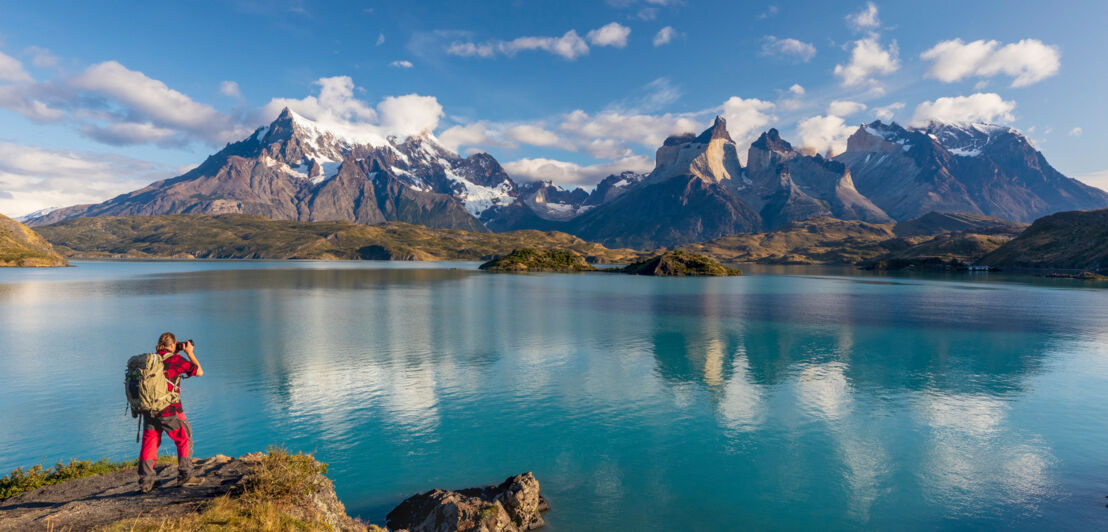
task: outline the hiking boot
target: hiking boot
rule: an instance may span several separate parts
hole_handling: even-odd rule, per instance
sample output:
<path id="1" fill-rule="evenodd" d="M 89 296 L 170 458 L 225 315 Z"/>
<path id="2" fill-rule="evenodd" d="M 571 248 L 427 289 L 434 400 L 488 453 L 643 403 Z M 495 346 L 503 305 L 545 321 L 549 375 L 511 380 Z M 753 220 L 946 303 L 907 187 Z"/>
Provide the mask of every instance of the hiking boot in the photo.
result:
<path id="1" fill-rule="evenodd" d="M 179 477 L 177 483 L 177 487 L 193 487 L 202 485 L 204 483 L 204 479 L 196 477 L 190 475 L 186 477 Z"/>
<path id="2" fill-rule="evenodd" d="M 158 487 L 160 483 L 157 479 L 147 484 L 140 484 L 140 493 L 146 494 L 151 492 Z"/>

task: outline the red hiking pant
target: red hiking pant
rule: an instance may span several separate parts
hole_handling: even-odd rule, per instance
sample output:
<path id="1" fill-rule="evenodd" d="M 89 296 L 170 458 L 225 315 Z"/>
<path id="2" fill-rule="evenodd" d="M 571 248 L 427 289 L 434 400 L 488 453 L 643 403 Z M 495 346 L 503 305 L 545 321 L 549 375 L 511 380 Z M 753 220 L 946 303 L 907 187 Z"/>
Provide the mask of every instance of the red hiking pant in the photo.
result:
<path id="1" fill-rule="evenodd" d="M 192 440 L 191 428 L 184 413 L 180 412 L 171 417 L 153 418 L 154 423 L 144 423 L 139 460 L 142 462 L 156 459 L 163 429 L 176 446 L 179 463 L 184 463 L 186 459 L 191 458 Z"/>

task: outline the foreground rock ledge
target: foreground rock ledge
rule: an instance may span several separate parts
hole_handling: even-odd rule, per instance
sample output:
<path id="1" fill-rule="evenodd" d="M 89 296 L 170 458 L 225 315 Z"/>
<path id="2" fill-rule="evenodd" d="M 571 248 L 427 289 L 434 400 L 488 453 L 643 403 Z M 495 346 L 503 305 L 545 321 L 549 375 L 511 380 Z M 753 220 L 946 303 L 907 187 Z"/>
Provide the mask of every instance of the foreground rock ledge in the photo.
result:
<path id="1" fill-rule="evenodd" d="M 406 530 L 412 532 L 487 531 L 519 532 L 536 529 L 546 525 L 541 514 L 549 509 L 545 499 L 541 496 L 539 483 L 531 473 L 527 472 L 507 479 L 499 485 L 453 491 L 437 489 L 410 497 L 387 515 L 387 524 L 393 531 Z"/>
<path id="2" fill-rule="evenodd" d="M 268 453 L 251 453 L 236 459 L 221 455 L 195 461 L 195 473 L 206 481 L 200 486 L 181 488 L 175 486 L 176 465 L 157 465 L 160 487 L 145 495 L 138 490 L 136 467 L 127 467 L 113 472 L 78 478 L 28 491 L 0 501 L 0 531 L 47 530 L 162 530 L 179 526 L 189 529 L 209 529 L 213 526 L 229 530 L 257 529 L 256 522 L 224 520 L 230 508 L 245 508 L 261 494 L 280 499 L 282 489 L 294 493 L 296 498 L 274 507 L 280 515 L 268 515 L 284 522 L 301 524 L 298 529 L 344 531 L 381 531 L 380 527 L 359 520 L 348 515 L 331 482 L 322 472 L 326 468 L 309 456 L 272 450 Z M 455 491 L 433 490 L 407 499 L 387 516 L 394 531 L 425 532 L 467 531 L 512 532 L 536 529 L 545 525 L 541 515 L 548 507 L 539 492 L 539 484 L 530 472 L 508 478 L 501 485 Z M 304 474 L 280 480 L 294 479 L 294 486 L 259 485 L 259 479 L 273 478 L 265 471 L 275 469 L 304 469 Z"/>

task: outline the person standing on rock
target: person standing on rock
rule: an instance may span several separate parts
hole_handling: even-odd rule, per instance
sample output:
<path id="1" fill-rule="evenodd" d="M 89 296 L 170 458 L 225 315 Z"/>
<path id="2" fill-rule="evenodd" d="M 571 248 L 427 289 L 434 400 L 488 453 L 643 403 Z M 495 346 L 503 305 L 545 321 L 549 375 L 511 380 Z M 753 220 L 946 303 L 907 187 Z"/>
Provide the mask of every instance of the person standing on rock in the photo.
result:
<path id="1" fill-rule="evenodd" d="M 184 413 L 180 399 L 155 415 L 143 414 L 143 427 L 138 469 L 140 491 L 144 493 L 150 492 L 158 485 L 154 468 L 162 433 L 166 433 L 176 446 L 178 459 L 178 487 L 202 485 L 203 480 L 192 475 L 192 454 L 193 440 L 191 426 Z M 192 340 L 179 344 L 174 333 L 166 332 L 159 337 L 156 349 L 158 355 L 165 357 L 163 361 L 166 378 L 169 382 L 170 390 L 180 392 L 180 383 L 183 378 L 203 376 L 203 370 L 195 355 Z M 181 356 L 182 351 L 188 358 Z"/>

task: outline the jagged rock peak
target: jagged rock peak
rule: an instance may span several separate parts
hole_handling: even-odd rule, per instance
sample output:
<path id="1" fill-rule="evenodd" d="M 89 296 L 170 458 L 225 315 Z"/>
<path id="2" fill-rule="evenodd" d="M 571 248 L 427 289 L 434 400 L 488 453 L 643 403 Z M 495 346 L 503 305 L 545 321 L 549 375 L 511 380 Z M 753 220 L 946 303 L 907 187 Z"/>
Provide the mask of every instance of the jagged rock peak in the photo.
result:
<path id="1" fill-rule="evenodd" d="M 752 144 L 752 148 L 778 152 L 790 152 L 794 150 L 791 144 L 780 137 L 778 130 L 772 128 L 764 133 Z"/>
<path id="2" fill-rule="evenodd" d="M 730 142 L 733 142 L 726 127 L 726 120 L 717 114 L 714 121 L 713 126 L 703 132 L 700 136 L 696 138 L 696 141 L 702 143 L 707 143 L 715 139 L 724 139 Z"/>

